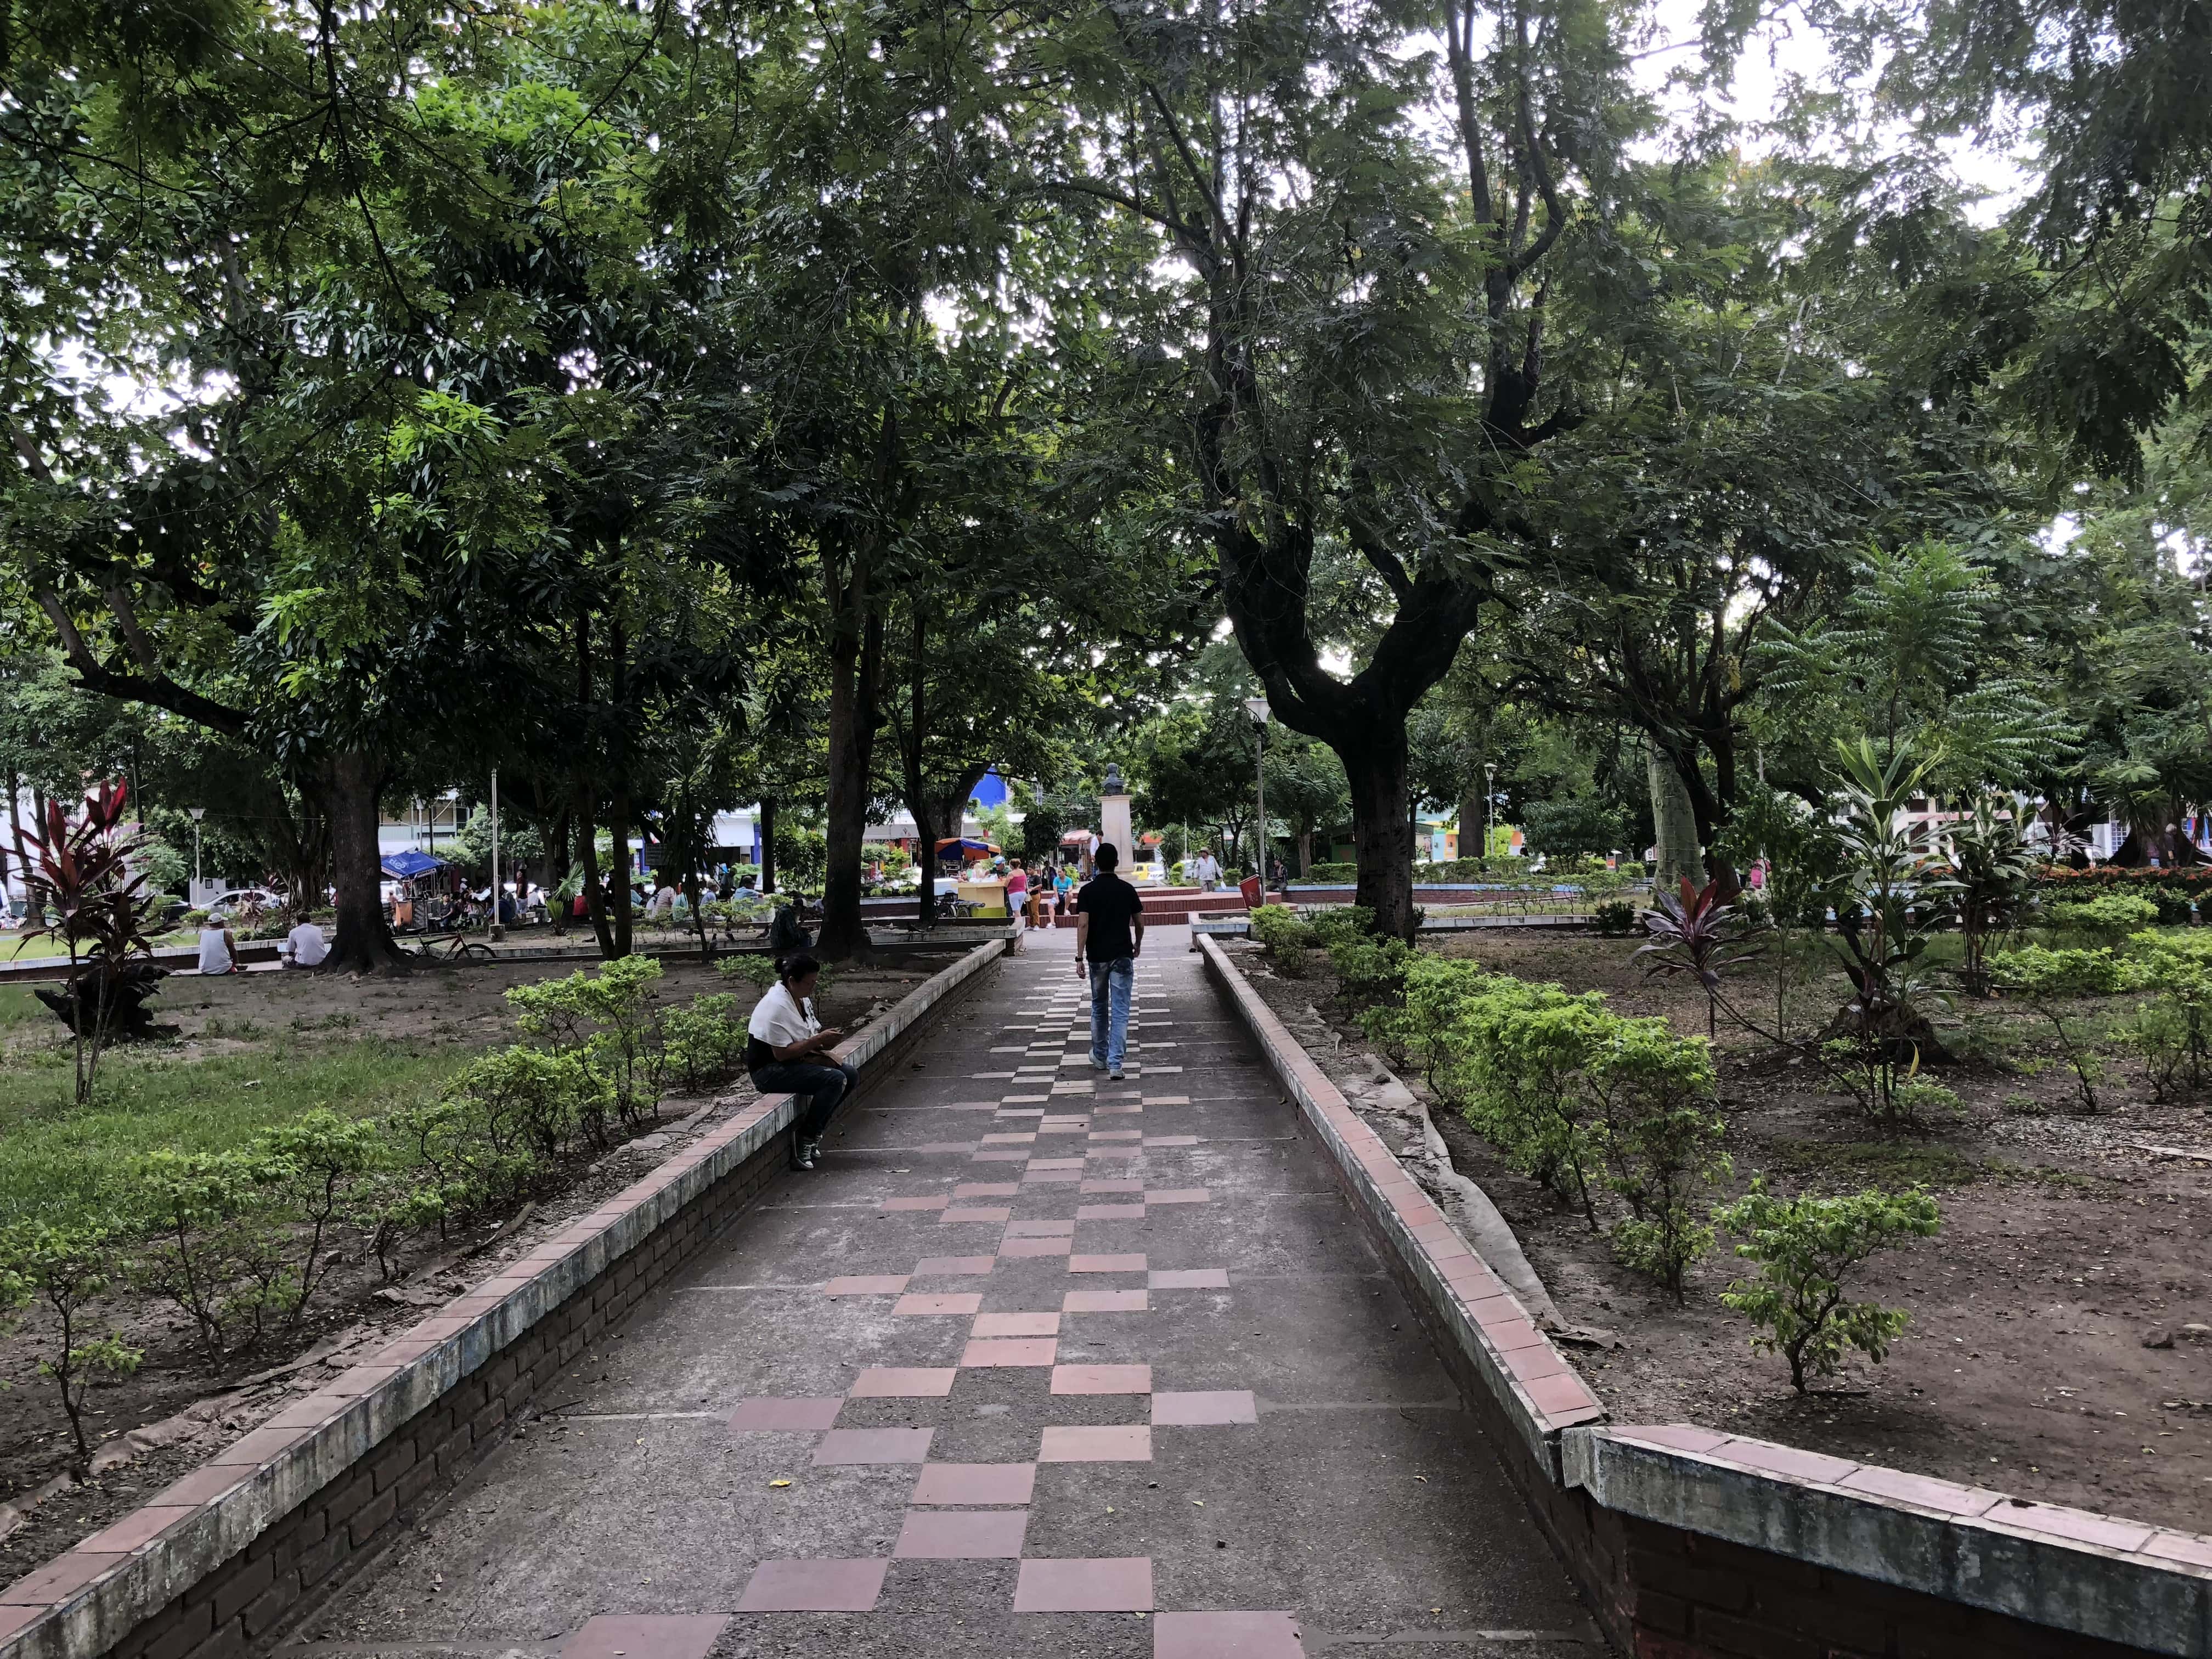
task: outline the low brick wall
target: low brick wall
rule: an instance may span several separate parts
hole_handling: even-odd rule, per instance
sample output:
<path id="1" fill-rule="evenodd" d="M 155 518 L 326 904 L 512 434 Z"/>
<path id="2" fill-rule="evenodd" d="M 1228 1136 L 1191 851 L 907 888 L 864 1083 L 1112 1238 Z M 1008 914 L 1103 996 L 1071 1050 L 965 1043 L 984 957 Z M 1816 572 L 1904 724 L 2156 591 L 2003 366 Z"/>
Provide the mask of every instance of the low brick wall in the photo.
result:
<path id="1" fill-rule="evenodd" d="M 787 1168 L 793 1097 L 763 1097 L 537 1249 L 400 1334 L 361 1364 L 290 1407 L 107 1528 L 0 1591 L 0 1659 L 228 1659 L 263 1642 L 410 1521 L 414 1507 L 444 1490 L 494 1447 L 537 1391 L 653 1291 Z M 967 988 L 1006 948 L 999 940 L 980 945 L 902 999 L 883 1019 L 835 1051 L 860 1069 L 862 1091 L 919 1037 L 930 1013 Z"/>
<path id="2" fill-rule="evenodd" d="M 1301 1113 L 1331 1153 L 1340 1175 L 1461 1385 L 1491 1444 L 1617 1645 L 1639 1659 L 2107 1659 L 2144 1654 L 2212 1659 L 2212 1539 L 1683 1425 L 1607 1425 L 1602 1405 L 1272 1013 L 1212 937 L 1194 943 Z"/>

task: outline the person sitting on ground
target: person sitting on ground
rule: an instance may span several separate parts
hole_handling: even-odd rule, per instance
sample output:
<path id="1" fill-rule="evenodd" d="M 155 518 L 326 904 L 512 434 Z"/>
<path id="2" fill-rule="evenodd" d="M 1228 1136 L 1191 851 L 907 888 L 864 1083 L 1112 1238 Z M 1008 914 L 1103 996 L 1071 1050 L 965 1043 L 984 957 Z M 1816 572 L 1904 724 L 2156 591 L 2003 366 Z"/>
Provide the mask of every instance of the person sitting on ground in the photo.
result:
<path id="1" fill-rule="evenodd" d="M 238 972 L 236 941 L 229 927 L 219 924 L 200 927 L 198 934 L 198 971 L 204 975 L 233 974 Z"/>
<path id="2" fill-rule="evenodd" d="M 311 920 L 303 918 L 287 935 L 281 954 L 289 967 L 311 969 L 320 965 L 327 957 L 329 947 L 320 927 Z"/>
<path id="3" fill-rule="evenodd" d="M 788 1093 L 797 1097 L 799 1110 L 791 1152 L 793 1168 L 810 1171 L 817 1166 L 823 1137 L 835 1111 L 857 1075 L 855 1069 L 830 1057 L 828 1051 L 844 1036 L 841 1030 L 822 1028 L 811 1000 L 819 979 L 820 963 L 802 951 L 776 961 L 777 982 L 759 1001 L 749 1019 L 745 1062 L 754 1084 L 763 1094 Z"/>

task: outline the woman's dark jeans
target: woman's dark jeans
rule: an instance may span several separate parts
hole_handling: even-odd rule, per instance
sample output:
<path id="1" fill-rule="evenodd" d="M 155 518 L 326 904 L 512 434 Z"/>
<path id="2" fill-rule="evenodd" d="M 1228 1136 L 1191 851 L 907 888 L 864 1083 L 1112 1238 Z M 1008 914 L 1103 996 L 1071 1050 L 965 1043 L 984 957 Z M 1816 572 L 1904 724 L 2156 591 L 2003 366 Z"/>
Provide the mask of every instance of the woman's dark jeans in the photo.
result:
<path id="1" fill-rule="evenodd" d="M 763 1094 L 787 1092 L 800 1097 L 802 1103 L 797 1133 L 800 1139 L 817 1142 L 823 1136 L 838 1104 L 857 1077 L 856 1070 L 848 1066 L 793 1060 L 770 1064 L 750 1073 L 756 1086 Z"/>

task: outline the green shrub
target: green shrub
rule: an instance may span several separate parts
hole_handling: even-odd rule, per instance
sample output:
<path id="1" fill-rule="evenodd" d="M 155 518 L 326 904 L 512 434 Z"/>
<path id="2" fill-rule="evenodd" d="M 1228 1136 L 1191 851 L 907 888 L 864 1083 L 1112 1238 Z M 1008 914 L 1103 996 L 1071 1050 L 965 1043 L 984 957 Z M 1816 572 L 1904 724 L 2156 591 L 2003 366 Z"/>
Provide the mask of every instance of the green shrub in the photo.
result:
<path id="1" fill-rule="evenodd" d="M 1403 992 L 1407 967 L 1415 952 L 1403 939 L 1348 935 L 1338 938 L 1328 949 L 1332 966 L 1346 999 L 1358 1006 L 1397 999 Z"/>
<path id="2" fill-rule="evenodd" d="M 349 1212 L 356 1191 L 379 1161 L 383 1144 L 377 1124 L 367 1120 L 345 1118 L 321 1108 L 260 1132 L 250 1149 L 262 1162 L 276 1205 L 303 1223 L 289 1317 L 295 1323 L 328 1273 L 331 1265 L 324 1251 L 329 1228 Z"/>
<path id="3" fill-rule="evenodd" d="M 777 975 L 773 958 L 766 955 L 748 954 L 722 957 L 717 962 L 717 971 L 726 980 L 741 981 L 764 991 L 775 985 Z"/>
<path id="4" fill-rule="evenodd" d="M 88 1338 L 82 1328 L 87 1304 L 107 1293 L 119 1242 L 112 1225 L 96 1221 L 65 1227 L 29 1220 L 0 1233 L 0 1311 L 29 1298 L 44 1304 L 57 1320 L 46 1356 L 39 1363 L 39 1374 L 55 1382 L 80 1457 L 91 1453 L 82 1419 L 87 1394 L 100 1378 L 125 1376 L 136 1370 L 143 1355 L 115 1336 Z"/>
<path id="5" fill-rule="evenodd" d="M 258 1341 L 271 1313 L 295 1304 L 297 1286 L 276 1203 L 278 1184 L 289 1172 L 280 1161 L 251 1151 L 188 1154 L 161 1150 L 138 1160 L 130 1182 L 142 1243 L 131 1263 L 132 1277 L 140 1287 L 173 1304 L 192 1322 L 210 1364 L 219 1366 L 228 1353 Z"/>
<path id="6" fill-rule="evenodd" d="M 1874 1254 L 1911 1237 L 1934 1236 L 1941 1226 L 1936 1203 L 1917 1187 L 1893 1194 L 1874 1188 L 1847 1197 L 1781 1199 L 1769 1194 L 1761 1177 L 1741 1200 L 1714 1211 L 1714 1220 L 1741 1239 L 1735 1254 L 1760 1266 L 1759 1278 L 1734 1282 L 1721 1299 L 1759 1328 L 1751 1342 L 1754 1350 L 1780 1353 L 1790 1366 L 1794 1388 L 1805 1392 L 1808 1376 L 1833 1376 L 1847 1350 L 1856 1347 L 1879 1364 L 1910 1317 L 1905 1310 L 1844 1299 L 1844 1279 Z"/>
<path id="7" fill-rule="evenodd" d="M 1319 909 L 1306 921 L 1313 945 L 1327 950 L 1342 939 L 1364 938 L 1373 935 L 1376 915 L 1370 906 L 1344 905 Z"/>
<path id="8" fill-rule="evenodd" d="M 1251 937 L 1265 949 L 1270 957 L 1279 962 L 1286 951 L 1303 952 L 1315 942 L 1314 930 L 1287 906 L 1269 904 L 1253 908 L 1249 920 Z"/>
<path id="9" fill-rule="evenodd" d="M 2109 949 L 2054 951 L 2033 945 L 1990 957 L 1988 965 L 1992 983 L 2024 999 L 2051 1024 L 2063 1053 L 2075 1074 L 2082 1104 L 2090 1112 L 2098 1109 L 2094 1085 L 2102 1072 L 2096 1056 L 2078 1041 L 2065 1022 L 2063 1005 L 2071 1000 L 2113 994 L 2123 988 L 2125 967 Z"/>
<path id="10" fill-rule="evenodd" d="M 2166 935 L 2143 933 L 2130 941 L 2136 953 L 2124 968 L 2127 988 L 2154 994 L 2156 1000 L 2140 1008 L 2134 1021 L 2124 1030 L 2123 1039 L 2142 1056 L 2155 1091 L 2161 1099 L 2178 1091 L 2198 1091 L 2212 1079 L 2212 939 L 2201 934 Z"/>
<path id="11" fill-rule="evenodd" d="M 1595 905 L 1593 914 L 1595 924 L 1601 935 L 1615 938 L 1630 936 L 1637 927 L 1638 908 L 1627 900 L 1608 899 Z"/>
<path id="12" fill-rule="evenodd" d="M 746 1043 L 746 1022 L 738 1012 L 736 997 L 731 993 L 698 994 L 688 1009 L 671 1009 L 662 1015 L 662 1036 L 667 1067 L 686 1091 L 695 1092 L 730 1077 L 742 1069 Z"/>
<path id="13" fill-rule="evenodd" d="M 1446 1038 L 1447 1060 L 1439 1070 L 1439 1086 L 1509 1161 L 1581 1209 L 1592 1226 L 1597 1225 L 1589 1179 L 1596 1152 L 1590 1134 L 1597 1108 L 1589 1068 L 1593 1059 L 1622 1024 L 1596 991 L 1571 996 L 1555 985 L 1530 983 L 1506 975 L 1492 975 L 1464 1003 Z"/>
<path id="14" fill-rule="evenodd" d="M 1313 863 L 1300 879 L 1317 884 L 1330 884 L 1351 883 L 1357 880 L 1357 863 L 1324 862 Z"/>
<path id="15" fill-rule="evenodd" d="M 609 961 L 595 975 L 582 969 L 563 979 L 512 988 L 505 994 L 524 1033 L 543 1038 L 557 1051 L 574 1054 L 611 1086 L 616 1108 L 625 1123 L 640 1117 L 658 1102 L 662 1061 L 658 1002 L 661 964 L 647 957 L 631 957 Z"/>
<path id="16" fill-rule="evenodd" d="M 1660 1279 L 1679 1304 L 1684 1299 L 1683 1275 L 1688 1266 L 1711 1248 L 1713 1231 L 1701 1221 L 1701 1194 L 1732 1174 L 1731 1162 L 1720 1147 L 1726 1125 L 1713 1109 L 1716 1080 L 1708 1042 L 1676 1036 L 1663 1018 L 1618 1019 L 1609 1037 L 1589 1057 L 1588 1070 L 1600 1120 L 1595 1129 L 1607 1169 L 1607 1186 L 1626 1203 L 1631 1213 L 1615 1223 L 1609 1234 L 1616 1255 L 1626 1266 Z"/>
<path id="17" fill-rule="evenodd" d="M 2137 894 L 2109 892 L 2087 900 L 2051 905 L 2050 914 L 2053 925 L 2064 931 L 2086 935 L 2103 945 L 2113 946 L 2128 935 L 2154 925 L 2159 918 L 2159 906 L 2153 898 Z"/>

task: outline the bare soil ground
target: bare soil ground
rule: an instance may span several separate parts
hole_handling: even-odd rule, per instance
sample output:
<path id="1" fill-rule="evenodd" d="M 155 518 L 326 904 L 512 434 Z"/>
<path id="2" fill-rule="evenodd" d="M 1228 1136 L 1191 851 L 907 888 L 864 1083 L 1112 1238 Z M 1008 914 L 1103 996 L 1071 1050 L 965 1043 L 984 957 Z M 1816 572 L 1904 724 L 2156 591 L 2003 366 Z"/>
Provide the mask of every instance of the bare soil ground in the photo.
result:
<path id="1" fill-rule="evenodd" d="M 95 1446 L 93 1474 L 83 1475 L 51 1380 L 37 1374 L 51 1324 L 35 1307 L 15 1333 L 0 1340 L 0 1584 L 7 1583 L 137 1506 L 207 1456 L 354 1364 L 381 1339 L 525 1253 L 683 1147 L 756 1092 L 742 1075 L 702 1098 L 664 1097 L 658 1121 L 639 1126 L 639 1137 L 665 1133 L 665 1142 L 581 1156 L 543 1185 L 525 1212 L 441 1240 L 434 1233 L 410 1242 L 400 1281 L 386 1286 L 362 1238 L 341 1239 L 339 1267 L 295 1328 L 276 1329 L 255 1349 L 211 1369 L 181 1315 L 167 1304 L 128 1292 L 94 1305 L 94 1317 L 146 1353 L 135 1376 L 93 1392 L 87 1430 Z M 178 1033 L 157 1048 L 165 1060 L 258 1054 L 276 1066 L 302 1048 L 372 1039 L 416 1048 L 450 1046 L 457 1064 L 472 1051 L 510 1040 L 514 1024 L 502 994 L 510 986 L 566 975 L 584 963 L 562 961 L 430 968 L 392 981 L 278 973 L 166 981 L 156 1018 Z M 819 1010 L 826 1024 L 853 1029 L 872 1019 L 956 957 L 958 946 L 944 956 L 908 957 L 878 968 L 835 971 Z M 665 1000 L 682 1005 L 700 991 L 736 991 L 742 1016 L 758 993 L 696 962 L 664 962 Z M 0 1065 L 21 1064 L 27 1047 L 54 1041 L 41 1024 L 15 1027 Z M 316 1102 L 346 1111 L 347 1101 Z"/>
<path id="2" fill-rule="evenodd" d="M 1941 1203 L 1942 1232 L 1870 1261 L 1846 1292 L 1910 1310 L 1912 1322 L 1882 1366 L 1856 1364 L 1819 1394 L 1795 1395 L 1778 1358 L 1749 1352 L 1750 1324 L 1717 1300 L 1730 1280 L 1752 1272 L 1725 1241 L 1691 1272 L 1686 1305 L 1614 1261 L 1605 1241 L 1536 1183 L 1515 1174 L 1448 1108 L 1433 1112 L 1460 1170 L 1480 1184 L 1508 1219 L 1566 1320 L 1618 1334 L 1620 1348 L 1566 1351 L 1620 1423 L 1688 1421 L 2034 1498 L 2212 1534 L 2212 1123 L 2204 1102 L 2154 1102 L 2135 1063 L 2107 1050 L 2097 1114 L 2083 1114 L 2045 1026 L 2008 1002 L 1962 1004 L 1936 1024 L 1962 1060 L 1941 1075 L 1964 1103 L 1960 1117 L 1915 1133 L 1883 1134 L 1817 1073 L 1723 1023 L 1716 1048 L 1737 1193 L 1760 1170 L 1782 1192 L 1924 1183 Z M 1498 932 L 1424 944 L 1524 978 L 1606 992 L 1622 1013 L 1663 1015 L 1686 1034 L 1705 1030 L 1705 998 L 1694 985 L 1647 981 L 1629 959 L 1633 943 L 1579 934 Z M 1332 1075 L 1370 1070 L 1374 1060 L 1319 957 L 1306 978 L 1274 978 L 1256 951 L 1239 957 L 1270 1004 L 1288 1016 L 1318 1010 L 1331 1031 L 1324 1047 L 1307 1018 L 1307 1045 Z M 1815 1027 L 1844 999 L 1842 977 L 1803 964 L 1789 992 L 1791 1035 Z M 1773 1016 L 1772 970 L 1759 969 L 1735 994 Z M 1407 1139 L 1403 1121 L 1378 1124 L 1394 1148 Z"/>

